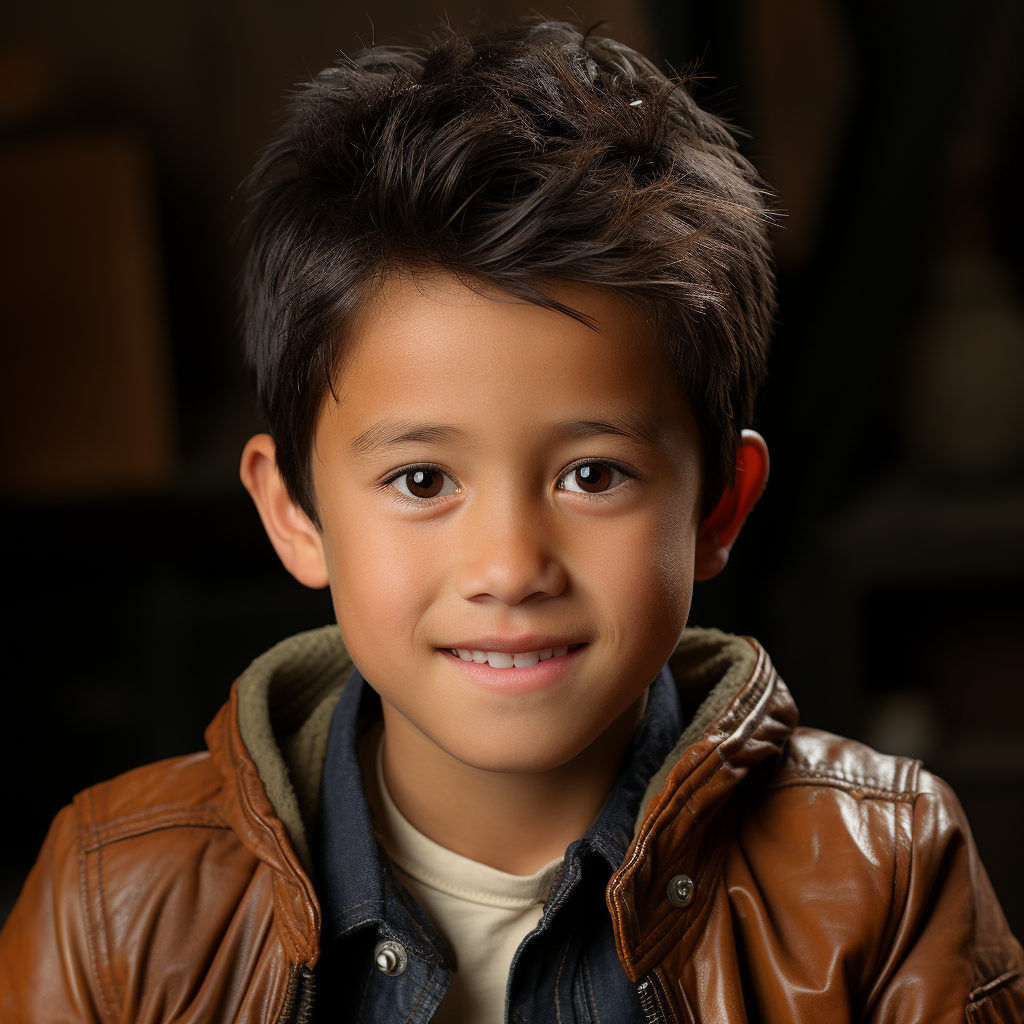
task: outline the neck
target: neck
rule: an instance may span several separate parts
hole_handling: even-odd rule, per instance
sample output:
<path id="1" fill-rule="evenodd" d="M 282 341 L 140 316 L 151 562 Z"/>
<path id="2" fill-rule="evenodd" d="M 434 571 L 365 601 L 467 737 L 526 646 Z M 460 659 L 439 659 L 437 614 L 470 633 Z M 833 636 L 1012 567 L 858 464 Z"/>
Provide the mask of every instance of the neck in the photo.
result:
<path id="1" fill-rule="evenodd" d="M 590 745 L 568 762 L 543 771 L 507 773 L 482 770 L 458 760 L 423 734 L 387 702 L 382 702 L 384 717 L 383 771 L 388 793 L 403 815 L 419 832 L 453 852 L 508 873 L 528 876 L 562 855 L 570 843 L 582 836 L 598 815 L 623 766 L 630 741 L 647 705 L 646 691 Z M 362 765 L 369 799 L 379 821 L 379 799 L 374 786 L 376 775 L 369 750 L 363 750 Z"/>

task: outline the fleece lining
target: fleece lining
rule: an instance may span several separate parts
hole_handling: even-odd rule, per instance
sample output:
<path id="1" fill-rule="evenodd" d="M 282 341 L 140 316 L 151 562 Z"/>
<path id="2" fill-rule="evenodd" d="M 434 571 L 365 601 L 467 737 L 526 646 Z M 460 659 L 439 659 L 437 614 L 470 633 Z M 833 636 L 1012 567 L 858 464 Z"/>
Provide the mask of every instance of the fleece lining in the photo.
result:
<path id="1" fill-rule="evenodd" d="M 354 669 L 337 626 L 328 626 L 287 638 L 253 661 L 238 681 L 237 693 L 240 734 L 253 761 L 275 812 L 286 828 L 293 847 L 307 873 L 313 877 L 309 837 L 318 814 L 321 779 L 332 715 L 343 686 Z"/>
<path id="2" fill-rule="evenodd" d="M 318 814 L 322 773 L 333 710 L 353 667 L 337 625 L 332 625 L 287 638 L 253 661 L 237 683 L 240 734 L 262 780 L 270 803 L 285 827 L 302 865 L 312 878 L 310 835 Z M 703 696 L 702 703 L 658 772 L 653 776 L 642 799 L 636 825 L 637 833 L 651 799 L 660 791 L 681 754 L 720 718 L 749 679 L 757 659 L 755 648 L 744 639 L 712 629 L 687 628 L 668 663 L 681 693 L 690 699 L 690 707 Z"/>
<path id="3" fill-rule="evenodd" d="M 717 629 L 689 628 L 684 631 L 675 651 L 669 660 L 669 667 L 681 692 L 695 695 L 706 694 L 698 709 L 657 773 L 653 776 L 641 801 L 633 835 L 638 835 L 650 802 L 663 788 L 669 774 L 686 749 L 703 736 L 716 721 L 720 719 L 750 678 L 757 661 L 757 653 L 753 645 L 741 637 L 725 633 Z"/>

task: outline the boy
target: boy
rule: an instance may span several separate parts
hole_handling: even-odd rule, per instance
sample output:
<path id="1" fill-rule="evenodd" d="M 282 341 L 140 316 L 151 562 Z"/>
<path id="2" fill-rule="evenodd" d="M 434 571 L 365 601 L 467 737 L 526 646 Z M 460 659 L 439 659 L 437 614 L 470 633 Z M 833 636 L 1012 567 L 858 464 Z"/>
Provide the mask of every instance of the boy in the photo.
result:
<path id="1" fill-rule="evenodd" d="M 84 792 L 59 815 L 0 941 L 0 1017 L 5 1021 L 363 1021 L 368 1022 L 1007 1021 L 1024 1019 L 1021 949 L 1009 933 L 953 794 L 916 764 L 796 725 L 796 706 L 757 643 L 711 631 L 684 630 L 693 582 L 717 574 L 768 476 L 767 447 L 745 424 L 763 371 L 773 303 L 763 193 L 723 126 L 630 49 L 561 24 L 536 24 L 470 42 L 454 33 L 430 48 L 374 49 L 324 72 L 298 95 L 291 118 L 253 173 L 253 229 L 245 285 L 247 344 L 271 430 L 245 446 L 241 474 L 283 564 L 305 585 L 331 588 L 339 625 L 286 640 L 251 665 L 207 733 L 209 752 L 150 766 Z"/>

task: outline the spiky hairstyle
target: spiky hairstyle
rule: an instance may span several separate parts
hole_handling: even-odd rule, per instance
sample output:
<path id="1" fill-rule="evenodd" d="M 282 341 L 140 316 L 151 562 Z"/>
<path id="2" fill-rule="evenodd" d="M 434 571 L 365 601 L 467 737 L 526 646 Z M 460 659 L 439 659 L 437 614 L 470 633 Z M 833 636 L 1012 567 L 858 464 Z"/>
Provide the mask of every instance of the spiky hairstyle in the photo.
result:
<path id="1" fill-rule="evenodd" d="M 588 321 L 586 315 L 545 295 L 544 282 L 563 280 L 614 290 L 646 309 L 700 427 L 704 454 L 704 512 L 708 513 L 732 477 L 740 429 L 749 423 L 764 371 L 775 301 L 765 189 L 723 121 L 696 105 L 684 81 L 669 79 L 644 57 L 622 44 L 559 22 L 535 22 L 471 38 L 452 30 L 422 46 L 377 46 L 344 58 L 296 90 L 285 125 L 269 144 L 247 181 L 250 232 L 242 295 L 247 359 L 255 374 L 260 402 L 277 445 L 278 464 L 292 497 L 319 524 L 309 462 L 318 413 L 343 365 L 345 329 L 359 303 L 395 271 L 449 272 Z"/>

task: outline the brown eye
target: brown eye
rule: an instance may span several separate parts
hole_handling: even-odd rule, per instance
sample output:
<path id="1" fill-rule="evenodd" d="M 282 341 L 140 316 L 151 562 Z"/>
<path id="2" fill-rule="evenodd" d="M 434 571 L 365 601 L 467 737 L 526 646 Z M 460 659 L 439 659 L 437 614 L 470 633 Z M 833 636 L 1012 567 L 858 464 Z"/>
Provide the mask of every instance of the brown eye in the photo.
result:
<path id="1" fill-rule="evenodd" d="M 611 474 L 609 468 L 598 464 L 589 464 L 577 468 L 574 472 L 575 481 L 582 490 L 592 493 L 603 491 L 611 484 Z"/>
<path id="2" fill-rule="evenodd" d="M 459 492 L 459 488 L 447 474 L 437 467 L 423 466 L 404 471 L 391 481 L 391 485 L 407 497 L 424 500 Z"/>
<path id="3" fill-rule="evenodd" d="M 627 475 L 613 466 L 598 462 L 583 463 L 564 475 L 559 483 L 560 489 L 585 493 L 600 493 L 608 490 L 620 483 Z"/>
<path id="4" fill-rule="evenodd" d="M 430 498 L 436 496 L 441 490 L 443 483 L 443 474 L 429 469 L 417 469 L 406 474 L 406 482 L 410 493 L 417 497 L 424 498 Z"/>

